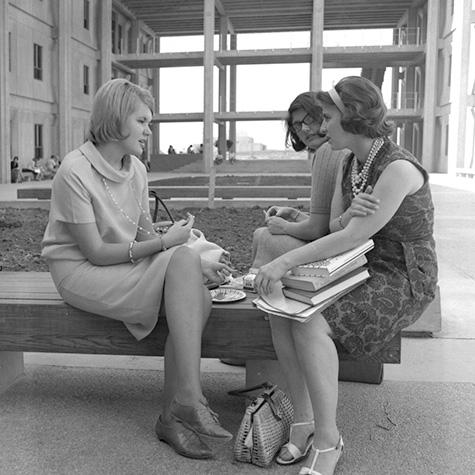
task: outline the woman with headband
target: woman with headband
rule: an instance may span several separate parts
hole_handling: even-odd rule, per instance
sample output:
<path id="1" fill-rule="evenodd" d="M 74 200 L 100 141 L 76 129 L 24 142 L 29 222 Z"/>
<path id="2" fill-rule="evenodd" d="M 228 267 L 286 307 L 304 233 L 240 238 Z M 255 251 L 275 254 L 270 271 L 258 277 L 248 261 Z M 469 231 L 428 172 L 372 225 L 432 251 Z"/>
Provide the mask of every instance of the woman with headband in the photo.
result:
<path id="1" fill-rule="evenodd" d="M 330 92 L 319 92 L 317 96 L 323 108 L 323 122 L 321 128 L 333 150 L 349 149 L 352 153 L 342 161 L 331 206 L 330 234 L 288 252 L 261 267 L 255 279 L 255 285 L 259 293 L 267 294 L 276 282 L 292 267 L 332 256 L 351 249 L 371 238 L 376 246 L 367 255 L 370 278 L 305 324 L 274 316 L 270 319 L 275 349 L 297 413 L 306 415 L 308 421 L 315 421 L 315 434 L 308 459 L 300 474 L 332 475 L 343 450 L 343 440 L 336 423 L 338 387 L 338 356 L 333 339 L 341 343 L 353 357 L 370 357 L 382 349 L 398 332 L 418 319 L 434 297 L 437 283 L 437 263 L 433 233 L 433 206 L 427 173 L 414 156 L 388 138 L 393 131 L 386 118 L 387 111 L 379 89 L 370 81 L 360 77 L 344 77 Z M 295 441 L 299 451 L 304 451 L 306 441 Z"/>

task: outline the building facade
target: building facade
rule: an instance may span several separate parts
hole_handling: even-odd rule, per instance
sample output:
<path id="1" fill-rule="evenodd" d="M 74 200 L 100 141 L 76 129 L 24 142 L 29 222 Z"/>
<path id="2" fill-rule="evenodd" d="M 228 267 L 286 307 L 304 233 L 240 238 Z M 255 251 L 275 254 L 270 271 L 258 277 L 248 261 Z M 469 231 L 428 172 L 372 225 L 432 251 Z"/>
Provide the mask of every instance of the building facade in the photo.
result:
<path id="1" fill-rule="evenodd" d="M 10 182 L 10 159 L 17 155 L 23 165 L 34 157 L 41 158 L 54 154 L 63 156 L 84 141 L 93 97 L 99 86 L 111 77 L 125 77 L 150 89 L 157 99 L 160 92 L 160 68 L 202 63 L 205 79 L 203 114 L 160 114 L 158 106 L 154 124 L 157 132 L 161 122 L 203 121 L 205 153 L 208 142 L 211 157 L 213 143 L 212 124 L 218 121 L 221 144 L 228 136 L 236 145 L 235 120 L 282 120 L 286 111 L 255 111 L 246 114 L 235 111 L 235 68 L 242 64 L 309 62 L 311 66 L 310 89 L 318 89 L 322 67 L 361 67 L 363 75 L 376 81 L 392 73 L 391 119 L 397 124 L 396 140 L 414 153 L 431 172 L 473 172 L 475 99 L 474 68 L 470 66 L 470 47 L 473 53 L 474 8 L 471 0 L 417 0 L 406 10 L 395 26 L 392 44 L 368 47 L 350 48 L 327 47 L 321 43 L 325 0 L 313 0 L 312 43 L 306 51 L 268 50 L 249 52 L 235 50 L 237 33 L 230 30 L 231 15 L 225 15 L 226 3 L 216 0 L 203 0 L 203 16 L 202 33 L 205 37 L 205 51 L 196 54 L 182 53 L 172 55 L 159 52 L 160 31 L 152 30 L 132 0 L 3 0 L 0 7 L 0 78 L 0 183 Z M 214 51 L 213 43 L 215 10 L 222 26 L 219 51 Z M 217 64 L 220 68 L 219 85 L 213 84 L 210 72 Z M 218 89 L 219 110 L 215 113 L 212 102 L 213 89 Z M 159 134 L 155 132 L 151 148 L 152 154 L 159 151 Z M 207 19 L 211 9 L 213 17 L 211 24 Z M 461 46 L 453 51 L 454 43 Z"/>

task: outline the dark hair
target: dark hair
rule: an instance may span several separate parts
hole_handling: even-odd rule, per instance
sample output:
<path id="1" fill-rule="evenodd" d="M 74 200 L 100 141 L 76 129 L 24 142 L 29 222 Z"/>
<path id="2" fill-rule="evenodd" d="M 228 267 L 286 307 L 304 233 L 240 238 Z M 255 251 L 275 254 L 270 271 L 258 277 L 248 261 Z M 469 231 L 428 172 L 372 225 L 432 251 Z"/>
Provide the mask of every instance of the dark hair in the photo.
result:
<path id="1" fill-rule="evenodd" d="M 394 126 L 387 120 L 387 109 L 380 90 L 374 83 L 367 79 L 359 76 L 349 76 L 340 80 L 334 87 L 340 98 L 345 108 L 341 118 L 341 127 L 347 132 L 372 138 L 391 135 Z M 332 105 L 336 105 L 328 92 L 321 91 L 317 93 L 317 99 L 322 103 Z"/>
<path id="2" fill-rule="evenodd" d="M 292 123 L 292 113 L 298 110 L 302 109 L 316 121 L 321 123 L 323 118 L 321 108 L 317 101 L 317 93 L 309 91 L 299 94 L 292 102 L 289 107 L 287 117 L 285 121 L 286 129 L 286 133 L 285 142 L 288 147 L 289 141 L 295 151 L 300 151 L 306 149 L 306 144 L 300 140 L 297 133 L 293 130 Z"/>

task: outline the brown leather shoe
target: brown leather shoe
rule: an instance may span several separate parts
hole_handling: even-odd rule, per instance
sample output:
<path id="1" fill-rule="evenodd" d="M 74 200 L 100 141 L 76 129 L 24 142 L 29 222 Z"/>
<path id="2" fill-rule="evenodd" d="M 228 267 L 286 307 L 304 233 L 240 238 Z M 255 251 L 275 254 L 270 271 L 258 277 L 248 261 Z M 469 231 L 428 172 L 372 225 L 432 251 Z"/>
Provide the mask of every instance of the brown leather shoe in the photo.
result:
<path id="1" fill-rule="evenodd" d="M 229 440 L 233 437 L 231 433 L 224 429 L 219 423 L 217 414 L 212 411 L 206 402 L 200 401 L 197 406 L 193 406 L 183 405 L 174 400 L 171 405 L 171 413 L 178 421 L 182 422 L 185 426 L 201 435 L 218 439 L 225 439 Z"/>
<path id="2" fill-rule="evenodd" d="M 179 454 L 186 457 L 196 459 L 208 459 L 213 458 L 213 452 L 200 438 L 193 430 L 191 430 L 172 416 L 171 420 L 165 424 L 162 420 L 160 415 L 156 424 L 155 429 L 157 435 L 160 440 L 168 444 Z"/>

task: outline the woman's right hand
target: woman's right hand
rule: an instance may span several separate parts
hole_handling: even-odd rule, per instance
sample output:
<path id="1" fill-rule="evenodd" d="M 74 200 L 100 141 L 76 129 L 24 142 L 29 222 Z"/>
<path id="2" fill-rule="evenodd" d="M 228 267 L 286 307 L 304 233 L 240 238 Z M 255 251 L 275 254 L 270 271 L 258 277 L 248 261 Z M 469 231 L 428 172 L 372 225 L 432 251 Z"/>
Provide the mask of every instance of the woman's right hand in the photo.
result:
<path id="1" fill-rule="evenodd" d="M 353 198 L 349 211 L 351 217 L 362 217 L 374 214 L 379 208 L 379 199 L 372 195 L 373 188 L 369 185 L 365 190 Z"/>
<path id="2" fill-rule="evenodd" d="M 193 226 L 195 217 L 188 213 L 187 219 L 182 219 L 176 222 L 170 227 L 166 233 L 162 235 L 162 238 L 166 238 L 167 247 L 171 247 L 181 245 L 187 242 L 190 236 L 191 230 Z"/>

